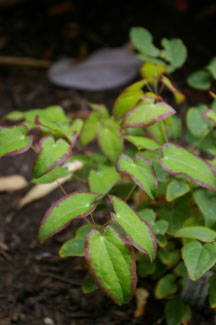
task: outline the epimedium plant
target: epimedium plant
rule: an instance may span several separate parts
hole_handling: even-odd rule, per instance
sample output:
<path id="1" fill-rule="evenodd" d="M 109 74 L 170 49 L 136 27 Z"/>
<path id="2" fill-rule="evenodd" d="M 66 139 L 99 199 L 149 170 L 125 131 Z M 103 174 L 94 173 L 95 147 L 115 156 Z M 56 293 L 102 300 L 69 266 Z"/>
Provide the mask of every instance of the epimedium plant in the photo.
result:
<path id="1" fill-rule="evenodd" d="M 82 161 L 82 169 L 74 173 L 73 178 L 79 179 L 83 187 L 82 191 L 68 193 L 62 188 L 63 196 L 49 208 L 42 219 L 38 237 L 41 244 L 70 225 L 75 218 L 83 219 L 86 223 L 78 228 L 74 237 L 66 241 L 60 249 L 59 254 L 62 258 L 74 256 L 84 256 L 90 276 L 84 281 L 83 291 L 87 293 L 99 287 L 118 305 L 126 304 L 134 295 L 137 283 L 137 273 L 139 278 L 149 277 L 155 281 L 154 295 L 159 299 L 166 299 L 165 313 L 168 324 L 187 324 L 190 319 L 190 308 L 181 298 L 181 292 L 187 278 L 197 281 L 210 269 L 214 272 L 209 281 L 209 303 L 212 308 L 216 308 L 215 274 L 216 252 L 216 173 L 214 157 L 216 153 L 215 139 L 216 107 L 214 97 L 210 110 L 205 104 L 188 108 L 185 123 L 176 114 L 177 106 L 185 101 L 185 95 L 175 87 L 168 74 L 183 63 L 186 57 L 186 50 L 182 42 L 177 39 L 163 41 L 164 50 L 160 51 L 152 44 L 152 38 L 148 31 L 139 27 L 131 30 L 131 38 L 146 60 L 141 69 L 142 79 L 127 87 L 116 99 L 111 114 L 103 104 L 90 104 L 91 112 L 86 120 L 69 118 L 60 107 L 54 106 L 43 109 L 35 109 L 24 112 L 14 111 L 3 118 L 17 124 L 10 126 L 0 126 L 0 156 L 20 154 L 31 148 L 35 151 L 35 159 L 32 172 L 32 183 L 46 183 L 59 180 L 69 173 L 64 162 Z M 164 100 L 162 91 L 164 87 L 173 93 L 176 103 L 174 108 Z M 88 151 L 92 142 L 98 144 L 99 152 Z M 40 139 L 30 134 L 35 127 L 41 131 Z M 80 155 L 72 153 L 77 145 L 82 147 Z M 104 224 L 99 223 L 102 212 Z M 203 151 L 208 158 L 203 160 Z M 178 65 L 174 60 L 178 55 Z"/>

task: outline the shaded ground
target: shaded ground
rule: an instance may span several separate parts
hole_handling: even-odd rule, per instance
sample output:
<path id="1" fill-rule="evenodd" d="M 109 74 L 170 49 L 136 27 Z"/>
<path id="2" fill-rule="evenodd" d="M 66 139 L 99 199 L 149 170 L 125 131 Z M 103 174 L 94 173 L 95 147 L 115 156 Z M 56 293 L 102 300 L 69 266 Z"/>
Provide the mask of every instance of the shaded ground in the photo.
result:
<path id="1" fill-rule="evenodd" d="M 152 298 L 149 299 L 145 315 L 140 319 L 136 319 L 132 316 L 135 309 L 135 298 L 127 306 L 117 307 L 99 291 L 89 295 L 84 295 L 80 287 L 86 273 L 82 258 L 62 260 L 58 259 L 58 250 L 62 242 L 74 233 L 81 221 L 75 221 L 68 231 L 56 236 L 41 247 L 37 241 L 37 232 L 41 218 L 51 203 L 58 199 L 62 194 L 57 190 L 45 198 L 29 205 L 17 213 L 15 209 L 16 203 L 25 191 L 0 194 L 0 325 L 19 324 L 60 324 L 144 324 L 164 324 L 162 304 Z M 202 6 L 193 7 L 194 3 L 190 2 L 191 8 L 187 14 L 181 15 L 168 3 L 163 5 L 159 1 L 149 7 L 141 8 L 137 6 L 125 5 L 122 9 L 114 10 L 110 3 L 104 8 L 87 4 L 83 7 L 76 1 L 62 14 L 54 14 L 53 4 L 60 1 L 27 1 L 14 7 L 0 10 L 0 45 L 1 55 L 26 56 L 42 59 L 54 60 L 67 56 L 82 57 L 101 47 L 110 46 L 120 46 L 127 41 L 129 26 L 142 25 L 150 29 L 158 42 L 163 36 L 172 37 L 178 36 L 184 40 L 191 54 L 183 71 L 176 73 L 177 83 L 185 89 L 185 76 L 194 69 L 206 64 L 214 54 L 210 36 L 214 27 L 212 15 L 202 18 L 198 16 Z M 53 104 L 62 106 L 68 113 L 88 110 L 88 102 L 104 103 L 111 109 L 114 99 L 122 89 L 115 89 L 111 91 L 93 93 L 59 88 L 49 83 L 44 69 L 31 69 L 0 66 L 0 116 L 12 110 L 24 110 L 37 107 L 41 108 Z M 0 162 L 0 175 L 22 174 L 30 180 L 33 155 L 29 152 L 24 155 L 4 158 Z M 214 324 L 213 314 L 205 307 L 199 314 L 194 310 L 193 323 L 201 325 Z M 78 183 L 74 182 L 66 185 L 67 192 L 77 189 Z M 195 102 L 205 98 L 201 93 L 198 98 L 190 99 Z"/>

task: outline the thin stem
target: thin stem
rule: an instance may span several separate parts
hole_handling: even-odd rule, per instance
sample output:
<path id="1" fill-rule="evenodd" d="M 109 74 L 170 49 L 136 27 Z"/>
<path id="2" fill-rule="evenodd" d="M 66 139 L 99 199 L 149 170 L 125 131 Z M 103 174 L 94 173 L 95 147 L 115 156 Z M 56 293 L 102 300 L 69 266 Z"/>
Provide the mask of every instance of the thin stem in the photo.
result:
<path id="1" fill-rule="evenodd" d="M 106 223 L 101 226 L 100 229 L 102 229 L 108 225 L 111 221 L 111 219 L 109 219 Z"/>
<path id="2" fill-rule="evenodd" d="M 65 190 L 62 185 L 56 177 L 54 173 L 52 171 L 50 172 L 58 185 L 62 192 L 65 196 L 68 194 Z"/>
<path id="3" fill-rule="evenodd" d="M 208 129 L 207 132 L 199 139 L 200 140 L 196 142 L 191 148 L 192 149 L 194 149 L 202 143 L 205 138 L 209 135 L 214 128 L 215 126 L 215 124 L 214 124 L 210 127 L 209 131 Z"/>
<path id="4" fill-rule="evenodd" d="M 93 223 L 96 227 L 96 222 L 95 221 L 92 213 L 90 215 Z"/>
<path id="5" fill-rule="evenodd" d="M 162 84 L 159 90 L 158 96 L 159 95 L 162 93 L 162 92 L 164 88 L 164 84 Z"/>
<path id="6" fill-rule="evenodd" d="M 153 92 L 153 91 L 148 82 L 146 82 L 146 85 L 149 91 L 152 92 Z"/>
<path id="7" fill-rule="evenodd" d="M 84 220 L 93 228 L 95 228 L 93 224 L 85 217 Z"/>
<path id="8" fill-rule="evenodd" d="M 132 187 L 124 201 L 127 202 L 130 197 L 134 191 L 136 187 L 136 184 L 134 184 L 133 187 Z"/>
<path id="9" fill-rule="evenodd" d="M 165 121 L 160 121 L 162 127 L 162 131 L 166 142 L 168 142 L 168 138 L 166 128 L 164 122 Z"/>

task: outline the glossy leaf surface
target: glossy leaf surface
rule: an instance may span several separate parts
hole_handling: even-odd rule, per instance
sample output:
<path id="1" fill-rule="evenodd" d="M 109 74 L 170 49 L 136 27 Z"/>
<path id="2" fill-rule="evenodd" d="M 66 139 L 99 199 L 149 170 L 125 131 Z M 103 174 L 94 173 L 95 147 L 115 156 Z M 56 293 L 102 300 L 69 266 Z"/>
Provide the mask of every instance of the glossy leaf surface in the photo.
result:
<path id="1" fill-rule="evenodd" d="M 86 240 L 85 255 L 88 265 L 90 273 L 99 287 L 116 303 L 119 305 L 126 303 L 130 300 L 134 292 L 136 284 L 136 271 L 134 258 L 134 254 L 131 248 L 127 247 L 121 238 L 114 229 L 109 226 L 104 229 L 102 233 L 96 230 L 91 231 Z"/>

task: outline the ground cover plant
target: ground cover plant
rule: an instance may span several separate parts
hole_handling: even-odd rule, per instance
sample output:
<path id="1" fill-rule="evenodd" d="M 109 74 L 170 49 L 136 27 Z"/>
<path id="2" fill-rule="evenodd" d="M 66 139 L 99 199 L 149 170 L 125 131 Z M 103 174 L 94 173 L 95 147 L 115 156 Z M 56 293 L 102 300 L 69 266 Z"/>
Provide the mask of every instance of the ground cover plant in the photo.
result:
<path id="1" fill-rule="evenodd" d="M 144 29 L 134 28 L 131 32 L 131 40 L 145 61 L 141 69 L 141 80 L 127 87 L 116 99 L 111 115 L 105 106 L 100 104 L 90 104 L 91 112 L 86 120 L 77 119 L 71 120 L 60 107 L 49 107 L 45 109 L 36 109 L 25 112 L 13 112 L 4 118 L 11 121 L 20 121 L 11 126 L 2 126 L 0 130 L 0 156 L 10 155 L 23 153 L 31 148 L 36 152 L 32 173 L 34 183 L 60 182 L 61 178 L 69 174 L 66 162 L 81 161 L 82 169 L 74 173 L 73 177 L 80 180 L 84 190 L 67 194 L 61 185 L 63 196 L 49 208 L 42 219 L 39 235 L 39 240 L 42 244 L 52 236 L 64 229 L 76 218 L 82 218 L 87 222 L 77 230 L 75 237 L 65 242 L 59 251 L 60 257 L 84 256 L 91 277 L 84 282 L 83 291 L 89 292 L 99 287 L 115 302 L 120 305 L 128 302 L 136 291 L 137 273 L 140 278 L 149 277 L 155 281 L 155 296 L 159 299 L 166 299 L 165 312 L 168 324 L 186 324 L 190 319 L 190 307 L 179 297 L 188 275 L 194 281 L 198 280 L 210 269 L 214 272 L 209 281 L 209 304 L 214 309 L 216 303 L 214 266 L 216 261 L 215 230 L 216 218 L 215 213 L 216 171 L 214 166 L 216 107 L 213 93 L 211 109 L 204 105 L 188 108 L 184 125 L 177 115 L 177 109 L 185 100 L 184 94 L 175 87 L 168 74 L 181 66 L 186 58 L 186 49 L 180 40 L 162 40 L 163 50 L 159 50 L 153 45 L 151 34 Z M 162 91 L 164 87 L 173 93 L 176 102 L 175 107 L 164 101 Z M 98 144 L 99 152 L 93 152 L 89 150 L 92 141 Z M 41 131 L 41 137 L 33 136 L 31 131 L 36 128 Z M 80 144 L 82 149 L 79 155 L 72 154 Z M 101 213 L 106 219 L 103 224 L 99 223 Z"/>

